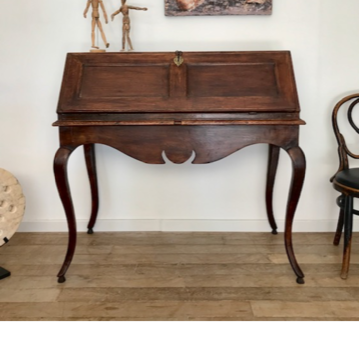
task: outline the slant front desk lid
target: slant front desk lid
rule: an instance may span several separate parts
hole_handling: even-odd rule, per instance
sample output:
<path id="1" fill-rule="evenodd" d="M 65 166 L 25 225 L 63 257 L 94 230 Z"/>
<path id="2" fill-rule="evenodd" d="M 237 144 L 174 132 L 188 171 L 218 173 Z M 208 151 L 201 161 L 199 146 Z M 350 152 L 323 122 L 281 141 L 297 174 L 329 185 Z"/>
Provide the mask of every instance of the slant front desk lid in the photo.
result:
<path id="1" fill-rule="evenodd" d="M 300 111 L 291 58 L 289 51 L 278 51 L 276 52 L 231 52 L 135 53 L 69 53 L 67 57 L 58 107 L 58 115 L 86 113 L 100 114 L 177 113 L 248 113 L 253 111 L 257 113 L 291 113 L 292 120 Z"/>

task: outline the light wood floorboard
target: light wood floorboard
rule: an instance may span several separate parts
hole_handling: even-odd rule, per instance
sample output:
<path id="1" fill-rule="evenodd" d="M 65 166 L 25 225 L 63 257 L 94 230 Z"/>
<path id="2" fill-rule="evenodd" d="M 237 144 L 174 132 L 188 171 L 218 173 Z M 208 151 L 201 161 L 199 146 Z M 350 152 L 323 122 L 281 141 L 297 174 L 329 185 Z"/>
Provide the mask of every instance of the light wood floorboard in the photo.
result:
<path id="1" fill-rule="evenodd" d="M 354 234 L 349 278 L 343 281 L 339 276 L 342 257 L 342 246 L 332 246 L 333 233 L 294 233 L 294 247 L 297 258 L 306 276 L 304 285 L 298 285 L 285 253 L 282 234 L 275 236 L 268 233 L 215 233 L 123 232 L 107 233 L 79 234 L 78 245 L 73 262 L 66 276 L 68 280 L 62 284 L 57 283 L 56 275 L 62 264 L 66 250 L 67 233 L 18 233 L 0 251 L 0 265 L 11 271 L 12 276 L 0 281 L 0 321 L 7 321 L 111 321 L 161 321 L 176 320 L 219 321 L 248 320 L 252 321 L 325 320 L 359 320 L 359 233 Z"/>

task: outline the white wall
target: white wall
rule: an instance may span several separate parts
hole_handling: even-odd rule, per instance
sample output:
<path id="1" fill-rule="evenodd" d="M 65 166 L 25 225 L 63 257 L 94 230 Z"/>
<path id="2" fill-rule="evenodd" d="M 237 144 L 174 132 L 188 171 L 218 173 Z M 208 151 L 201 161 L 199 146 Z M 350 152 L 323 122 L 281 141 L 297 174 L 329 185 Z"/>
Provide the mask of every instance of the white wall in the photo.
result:
<path id="1" fill-rule="evenodd" d="M 307 177 L 297 212 L 294 231 L 325 231 L 334 229 L 338 210 L 335 204 L 336 194 L 328 180 L 337 167 L 336 143 L 331 129 L 330 113 L 335 103 L 344 95 L 358 91 L 359 36 L 359 2 L 355 0 L 319 0 L 313 1 L 273 0 L 273 15 L 267 16 L 179 17 L 164 17 L 164 0 L 131 0 L 130 4 L 149 7 L 149 12 L 132 11 L 132 40 L 137 51 L 264 50 L 288 50 L 292 52 L 303 118 L 308 124 L 301 127 L 301 145 L 307 157 Z M 82 17 L 86 0 L 1 0 L 3 12 L 0 24 L 0 166 L 13 173 L 20 181 L 27 199 L 27 208 L 21 230 L 32 231 L 67 230 L 63 211 L 55 186 L 52 169 L 53 156 L 58 146 L 57 128 L 50 126 L 57 119 L 55 113 L 66 52 L 88 52 L 90 43 L 90 20 Z M 264 193 L 267 146 L 257 145 L 242 150 L 217 163 L 205 165 L 147 165 L 136 161 L 108 147 L 98 146 L 98 163 L 101 203 L 97 230 L 202 230 L 269 231 L 264 206 Z M 81 150 L 77 150 L 69 161 L 70 181 L 80 230 L 84 230 L 90 207 L 89 189 Z M 280 163 L 275 194 L 275 213 L 282 231 L 284 222 L 286 198 L 292 168 L 284 151 Z M 121 22 L 119 17 L 104 27 L 110 43 L 110 52 L 120 49 Z M 105 0 L 109 15 L 120 7 L 120 0 Z"/>

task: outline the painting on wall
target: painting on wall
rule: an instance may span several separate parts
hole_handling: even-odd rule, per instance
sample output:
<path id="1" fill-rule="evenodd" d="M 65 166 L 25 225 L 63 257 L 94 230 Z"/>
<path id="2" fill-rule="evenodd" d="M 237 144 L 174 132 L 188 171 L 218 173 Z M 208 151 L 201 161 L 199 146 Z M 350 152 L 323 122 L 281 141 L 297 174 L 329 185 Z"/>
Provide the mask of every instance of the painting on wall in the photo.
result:
<path id="1" fill-rule="evenodd" d="M 272 0 L 165 0 L 165 16 L 194 16 L 217 15 L 270 15 L 272 12 Z"/>

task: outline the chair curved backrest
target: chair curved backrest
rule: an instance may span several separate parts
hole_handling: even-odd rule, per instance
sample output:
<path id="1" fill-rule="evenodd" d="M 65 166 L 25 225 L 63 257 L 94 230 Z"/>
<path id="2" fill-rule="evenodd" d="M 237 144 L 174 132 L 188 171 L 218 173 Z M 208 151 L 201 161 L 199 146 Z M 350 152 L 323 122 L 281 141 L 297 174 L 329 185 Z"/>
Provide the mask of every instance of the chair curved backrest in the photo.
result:
<path id="1" fill-rule="evenodd" d="M 338 112 L 342 105 L 346 103 L 351 102 L 348 109 L 347 114 L 348 120 L 352 128 L 359 134 L 359 128 L 355 124 L 353 120 L 353 110 L 355 106 L 359 103 L 359 92 L 345 97 L 337 103 L 333 110 L 332 115 L 332 124 L 333 128 L 338 144 L 339 166 L 338 170 L 335 174 L 330 180 L 332 182 L 337 173 L 341 171 L 349 168 L 348 156 L 355 159 L 359 159 L 359 155 L 355 154 L 349 150 L 346 144 L 345 139 L 339 129 L 338 122 Z"/>

